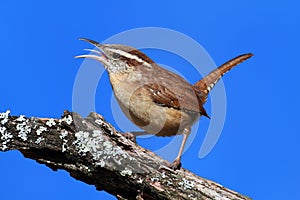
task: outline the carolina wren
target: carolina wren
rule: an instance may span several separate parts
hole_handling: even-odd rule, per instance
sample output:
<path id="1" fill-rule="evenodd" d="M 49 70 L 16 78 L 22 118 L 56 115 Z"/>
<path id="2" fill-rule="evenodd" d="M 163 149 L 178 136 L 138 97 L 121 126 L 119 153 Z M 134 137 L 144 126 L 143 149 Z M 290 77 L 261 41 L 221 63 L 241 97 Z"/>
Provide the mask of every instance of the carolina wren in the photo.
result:
<path id="1" fill-rule="evenodd" d="M 205 77 L 193 85 L 180 76 L 159 66 L 145 54 L 138 50 L 132 47 L 118 44 L 101 44 L 93 40 L 83 38 L 79 39 L 88 42 L 95 46 L 99 50 L 90 50 L 95 54 L 75 56 L 78 58 L 89 58 L 94 59 L 102 63 L 108 72 L 111 84 L 116 98 L 123 112 L 132 122 L 146 132 L 133 132 L 134 136 L 145 134 L 154 134 L 158 136 L 170 136 L 183 134 L 183 138 L 178 155 L 171 166 L 174 170 L 180 168 L 181 164 L 181 156 L 187 139 L 190 133 L 192 125 L 202 116 L 209 117 L 203 106 L 206 101 L 209 92 L 225 73 L 241 62 L 251 57 L 254 54 L 243 54 L 227 62 L 211 72 Z"/>

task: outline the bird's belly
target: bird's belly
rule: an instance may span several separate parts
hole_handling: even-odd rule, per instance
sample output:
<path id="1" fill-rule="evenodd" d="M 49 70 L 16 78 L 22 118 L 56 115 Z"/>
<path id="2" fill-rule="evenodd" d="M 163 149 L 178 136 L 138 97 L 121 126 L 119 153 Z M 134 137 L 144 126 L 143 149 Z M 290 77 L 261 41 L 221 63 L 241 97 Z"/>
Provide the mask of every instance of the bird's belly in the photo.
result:
<path id="1" fill-rule="evenodd" d="M 184 111 L 155 104 L 155 103 L 146 99 L 141 99 L 139 100 L 130 101 L 128 105 L 126 105 L 122 102 L 118 101 L 121 108 L 124 113 L 127 117 L 129 119 L 136 125 L 150 134 L 154 134 L 158 136 L 170 136 L 180 134 L 182 134 L 185 128 L 190 128 L 198 119 L 200 115 L 197 113 L 188 113 Z"/>
<path id="2" fill-rule="evenodd" d="M 147 93 L 144 87 L 136 87 L 137 84 L 133 84 L 122 82 L 118 82 L 118 87 L 114 87 L 114 93 L 119 104 L 122 110 L 129 120 L 130 119 L 136 125 L 150 134 L 154 134 L 158 136 L 170 136 L 174 135 L 181 134 L 185 128 L 190 128 L 200 116 L 199 113 L 190 113 L 180 110 L 156 104 Z"/>

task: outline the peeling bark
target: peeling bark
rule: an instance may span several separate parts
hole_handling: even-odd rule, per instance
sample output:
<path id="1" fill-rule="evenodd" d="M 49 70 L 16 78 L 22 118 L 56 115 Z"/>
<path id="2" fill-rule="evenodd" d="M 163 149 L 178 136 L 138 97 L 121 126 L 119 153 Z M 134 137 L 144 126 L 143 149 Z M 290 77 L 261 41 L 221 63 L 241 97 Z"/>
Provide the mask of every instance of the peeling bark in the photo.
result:
<path id="1" fill-rule="evenodd" d="M 68 171 L 72 177 L 88 184 L 95 186 L 97 190 L 104 190 L 120 199 L 136 199 L 141 200 L 170 199 L 191 199 L 210 200 L 214 199 L 221 200 L 230 199 L 245 200 L 249 198 L 222 186 L 214 182 L 198 176 L 184 169 L 174 171 L 166 167 L 167 162 L 152 152 L 141 147 L 131 141 L 126 139 L 99 115 L 95 113 L 91 113 L 87 118 L 83 118 L 77 114 L 65 111 L 63 116 L 59 119 L 37 118 L 29 118 L 22 116 L 10 116 L 9 110 L 4 113 L 0 113 L 0 151 L 19 150 L 27 158 L 34 159 L 39 163 L 44 164 L 55 171 L 59 169 Z"/>

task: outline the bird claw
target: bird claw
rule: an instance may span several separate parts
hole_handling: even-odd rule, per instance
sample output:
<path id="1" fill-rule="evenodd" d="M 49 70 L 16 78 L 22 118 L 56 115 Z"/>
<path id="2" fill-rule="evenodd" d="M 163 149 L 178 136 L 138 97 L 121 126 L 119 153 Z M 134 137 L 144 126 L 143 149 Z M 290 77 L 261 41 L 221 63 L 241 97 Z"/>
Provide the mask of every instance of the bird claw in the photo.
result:
<path id="1" fill-rule="evenodd" d="M 182 165 L 179 159 L 176 159 L 172 162 L 174 163 L 171 163 L 167 164 L 167 167 L 175 171 L 175 170 L 179 170 L 180 169 Z"/>
<path id="2" fill-rule="evenodd" d="M 136 143 L 136 136 L 133 134 L 129 132 L 125 132 L 124 134 L 123 132 L 123 136 L 127 139 L 131 140 L 132 142 Z"/>

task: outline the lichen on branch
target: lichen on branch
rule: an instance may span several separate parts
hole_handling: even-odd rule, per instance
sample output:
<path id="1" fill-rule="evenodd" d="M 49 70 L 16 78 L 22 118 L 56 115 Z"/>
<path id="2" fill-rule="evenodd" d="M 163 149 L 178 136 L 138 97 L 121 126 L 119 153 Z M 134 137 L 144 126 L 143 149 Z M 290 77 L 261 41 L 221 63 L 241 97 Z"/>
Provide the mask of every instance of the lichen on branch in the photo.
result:
<path id="1" fill-rule="evenodd" d="M 88 184 L 94 185 L 97 190 L 104 190 L 114 195 L 120 199 L 218 199 L 250 199 L 242 195 L 213 182 L 200 177 L 190 172 L 183 169 L 174 171 L 167 167 L 167 162 L 152 152 L 141 147 L 124 137 L 111 125 L 104 120 L 104 118 L 96 113 L 91 113 L 88 117 L 83 118 L 76 113 L 65 111 L 63 115 L 60 119 L 47 118 L 25 117 L 24 115 L 18 116 L 10 116 L 10 111 L 0 113 L 0 151 L 19 150 L 25 157 L 36 160 L 39 163 L 44 164 L 54 170 L 62 169 L 68 171 L 72 177 Z"/>

